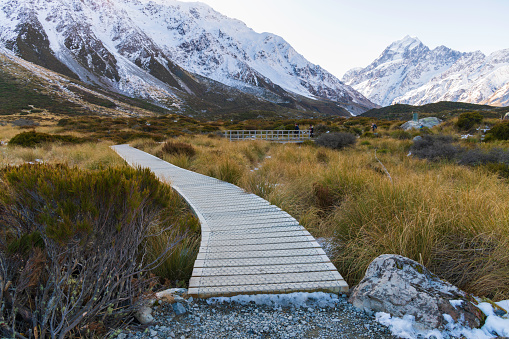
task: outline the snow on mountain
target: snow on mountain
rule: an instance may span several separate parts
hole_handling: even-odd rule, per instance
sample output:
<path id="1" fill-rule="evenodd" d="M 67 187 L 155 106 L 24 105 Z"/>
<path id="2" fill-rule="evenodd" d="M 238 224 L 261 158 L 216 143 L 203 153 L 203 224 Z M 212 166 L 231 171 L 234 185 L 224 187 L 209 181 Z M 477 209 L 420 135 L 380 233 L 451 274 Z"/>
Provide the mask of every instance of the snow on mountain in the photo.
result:
<path id="1" fill-rule="evenodd" d="M 420 42 L 417 38 L 407 37 L 393 43 L 374 62 L 364 69 L 355 69 L 348 72 L 343 76 L 343 81 L 369 98 L 372 102 L 385 106 L 397 103 L 419 105 L 441 101 L 455 101 L 502 106 L 509 106 L 509 50 L 502 50 L 487 56 L 480 52 L 463 53 L 455 51 L 443 46 L 431 50 Z"/>
<path id="2" fill-rule="evenodd" d="M 287 104 L 300 96 L 311 99 L 332 101 L 354 113 L 359 113 L 375 106 L 363 96 L 320 67 L 309 62 L 280 37 L 268 33 L 258 34 L 238 20 L 227 18 L 204 4 L 173 1 L 103 0 L 0 0 L 0 42 L 23 58 L 67 75 L 133 96 L 171 102 L 177 101 L 177 97 L 184 95 L 197 95 L 206 90 L 203 83 L 192 74 L 197 74 L 273 102 Z"/>

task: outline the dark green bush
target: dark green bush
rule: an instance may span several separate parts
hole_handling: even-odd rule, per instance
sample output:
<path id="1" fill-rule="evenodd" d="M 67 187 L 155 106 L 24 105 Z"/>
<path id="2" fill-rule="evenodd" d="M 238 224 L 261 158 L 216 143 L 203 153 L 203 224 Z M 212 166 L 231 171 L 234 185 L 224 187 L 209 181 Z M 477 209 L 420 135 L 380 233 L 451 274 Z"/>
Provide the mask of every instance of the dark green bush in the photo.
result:
<path id="1" fill-rule="evenodd" d="M 60 142 L 65 143 L 76 144 L 84 141 L 81 139 L 73 136 L 65 135 L 53 135 L 44 133 L 40 133 L 35 131 L 29 131 L 27 132 L 23 132 L 15 136 L 9 141 L 8 145 L 15 145 L 25 147 L 34 147 L 46 143 Z"/>
<path id="2" fill-rule="evenodd" d="M 314 126 L 314 136 L 317 137 L 318 137 L 323 134 L 335 132 L 337 132 L 341 129 L 337 126 L 332 126 L 330 122 L 331 121 L 327 122 L 327 125 L 321 124 Z"/>
<path id="3" fill-rule="evenodd" d="M 87 337 L 94 333 L 81 332 L 92 323 L 100 323 L 107 327 L 117 326 L 128 313 L 136 309 L 144 301 L 140 297 L 147 291 L 150 280 L 147 272 L 158 265 L 175 244 L 175 237 L 165 244 L 163 254 L 146 263 L 147 241 L 154 232 L 165 234 L 182 215 L 182 202 L 176 193 L 162 183 L 148 170 L 137 170 L 129 168 L 108 169 L 99 171 L 85 171 L 61 165 L 24 165 L 19 167 L 7 167 L 0 171 L 0 241 L 0 275 L 3 281 L 11 281 L 10 287 L 6 287 L 0 302 L 0 314 L 4 322 L 0 323 L 0 337 L 18 337 L 21 332 L 27 337 L 34 337 L 33 329 L 37 328 L 39 338 Z"/>
<path id="4" fill-rule="evenodd" d="M 464 165 L 477 166 L 475 165 L 497 164 L 495 163 L 504 164 L 509 164 L 509 151 L 499 148 L 494 148 L 487 151 L 480 149 L 474 149 L 466 151 L 461 154 L 459 158 L 459 163 Z"/>
<path id="5" fill-rule="evenodd" d="M 509 121 L 506 121 L 498 123 L 497 124 L 493 126 L 489 132 L 488 131 L 487 138 L 489 135 L 489 139 L 502 140 L 509 140 Z"/>
<path id="6" fill-rule="evenodd" d="M 163 146 L 161 151 L 165 154 L 178 155 L 186 155 L 190 157 L 195 156 L 196 152 L 193 146 L 189 144 L 178 142 L 171 141 L 167 141 Z"/>
<path id="7" fill-rule="evenodd" d="M 419 140 L 415 141 L 411 148 L 410 147 L 410 152 L 415 156 L 422 159 L 427 159 L 432 161 L 445 160 L 451 160 L 457 157 L 463 150 L 462 148 L 458 146 L 453 144 L 453 138 L 449 136 L 439 135 L 425 135 Z"/>
<path id="8" fill-rule="evenodd" d="M 480 124 L 483 120 L 483 116 L 478 112 L 466 112 L 459 115 L 456 125 L 460 130 L 467 131 L 471 129 L 476 125 Z"/>
<path id="9" fill-rule="evenodd" d="M 373 133 L 373 132 L 367 131 L 363 133 L 361 137 L 364 138 L 375 138 L 378 136 Z"/>
<path id="10" fill-rule="evenodd" d="M 345 147 L 350 146 L 355 144 L 357 140 L 356 136 L 350 133 L 326 133 L 328 134 L 323 134 L 319 136 L 316 140 L 316 144 L 325 147 L 333 149 L 341 149 Z"/>
<path id="11" fill-rule="evenodd" d="M 395 139 L 404 140 L 412 139 L 412 134 L 407 131 L 403 130 L 397 130 L 390 132 L 390 134 L 391 138 Z"/>

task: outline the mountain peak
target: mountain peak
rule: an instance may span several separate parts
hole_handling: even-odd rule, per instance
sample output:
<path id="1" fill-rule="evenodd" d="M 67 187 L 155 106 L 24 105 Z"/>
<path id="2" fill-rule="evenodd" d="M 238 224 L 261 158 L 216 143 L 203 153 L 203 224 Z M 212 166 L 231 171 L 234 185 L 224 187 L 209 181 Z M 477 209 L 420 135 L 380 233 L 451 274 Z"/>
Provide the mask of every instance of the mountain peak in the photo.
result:
<path id="1" fill-rule="evenodd" d="M 388 48 L 388 50 L 395 51 L 401 51 L 412 50 L 420 46 L 424 46 L 422 42 L 416 37 L 412 37 L 408 35 L 403 38 L 403 39 L 393 42 Z"/>
<path id="2" fill-rule="evenodd" d="M 347 72 L 343 78 L 344 82 L 363 94 L 373 102 L 383 106 L 387 106 L 395 102 L 404 104 L 419 105 L 442 101 L 455 101 L 482 104 L 509 105 L 509 56 L 509 50 L 503 50 L 493 53 L 487 57 L 479 51 L 468 53 L 459 52 L 442 45 L 431 50 L 416 38 L 407 36 L 387 47 L 379 58 L 362 70 L 355 70 Z"/>

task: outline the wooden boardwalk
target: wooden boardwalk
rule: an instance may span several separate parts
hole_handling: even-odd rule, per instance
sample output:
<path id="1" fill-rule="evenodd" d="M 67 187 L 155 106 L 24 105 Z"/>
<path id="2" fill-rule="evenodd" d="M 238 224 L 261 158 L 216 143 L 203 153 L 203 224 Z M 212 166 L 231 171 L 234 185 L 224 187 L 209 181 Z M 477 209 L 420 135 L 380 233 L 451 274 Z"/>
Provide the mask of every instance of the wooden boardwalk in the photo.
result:
<path id="1" fill-rule="evenodd" d="M 311 132 L 308 130 L 240 130 L 228 130 L 224 132 L 224 137 L 230 141 L 260 140 L 270 141 L 274 142 L 285 143 L 303 143 L 304 141 L 312 139 Z"/>
<path id="2" fill-rule="evenodd" d="M 160 180 L 168 182 L 189 204 L 200 221 L 202 233 L 200 249 L 189 285 L 189 294 L 195 297 L 204 298 L 216 296 L 231 296 L 241 294 L 280 293 L 321 291 L 337 293 L 348 291 L 348 286 L 314 238 L 290 215 L 256 195 L 248 193 L 236 186 L 222 181 L 180 168 L 151 155 L 126 145 L 119 145 L 112 148 L 132 166 L 149 167 Z"/>

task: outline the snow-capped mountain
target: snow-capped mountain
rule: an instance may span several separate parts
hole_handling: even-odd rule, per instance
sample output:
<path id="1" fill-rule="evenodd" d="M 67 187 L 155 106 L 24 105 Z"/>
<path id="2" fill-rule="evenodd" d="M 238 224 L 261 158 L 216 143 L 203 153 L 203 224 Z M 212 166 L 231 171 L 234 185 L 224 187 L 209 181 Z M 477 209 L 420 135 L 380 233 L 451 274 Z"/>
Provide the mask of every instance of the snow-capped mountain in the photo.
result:
<path id="1" fill-rule="evenodd" d="M 160 1 L 136 0 L 0 0 L 0 43 L 12 50 L 25 59 L 69 76 L 132 96 L 154 99 L 165 105 L 171 105 L 183 98 L 196 97 L 202 98 L 204 94 L 210 92 L 210 80 L 256 96 L 262 100 L 299 109 L 308 109 L 315 100 L 330 102 L 336 106 L 338 112 L 344 112 L 344 107 L 354 114 L 360 113 L 375 106 L 363 96 L 320 67 L 309 62 L 280 37 L 268 33 L 258 34 L 238 20 L 227 18 L 206 5 L 199 3 L 187 3 L 170 0 Z"/>
<path id="2" fill-rule="evenodd" d="M 442 101 L 455 101 L 502 106 L 509 106 L 509 50 L 498 51 L 487 56 L 480 52 L 464 53 L 452 50 L 443 45 L 431 50 L 417 39 L 408 36 L 403 39 L 392 43 L 374 62 L 364 69 L 354 69 L 346 73 L 343 78 L 344 82 L 363 94 L 373 102 L 385 106 L 395 103 L 418 105 Z"/>

